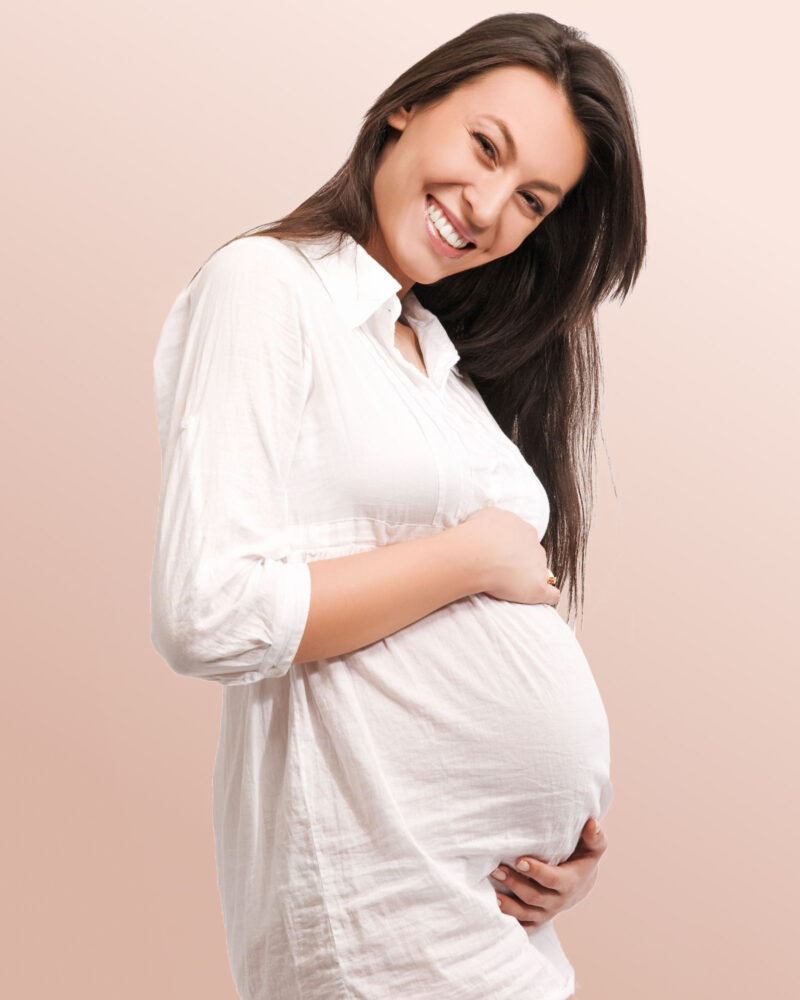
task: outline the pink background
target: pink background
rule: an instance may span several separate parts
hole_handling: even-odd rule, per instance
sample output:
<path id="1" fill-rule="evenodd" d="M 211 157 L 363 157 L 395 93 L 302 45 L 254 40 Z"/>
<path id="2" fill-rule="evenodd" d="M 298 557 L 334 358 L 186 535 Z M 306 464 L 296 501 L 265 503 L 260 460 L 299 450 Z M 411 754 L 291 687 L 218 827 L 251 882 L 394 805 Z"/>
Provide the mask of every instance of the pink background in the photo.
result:
<path id="1" fill-rule="evenodd" d="M 425 52 L 482 18 L 517 6 L 470 2 L 281 6 L 145 0 L 131 7 L 96 3 L 16 5 L 2 32 L 3 132 L 2 185 L 5 352 L 3 361 L 6 692 L 2 702 L 4 804 L 3 993 L 15 997 L 234 1000 L 215 881 L 210 805 L 221 690 L 174 675 L 150 646 L 148 589 L 160 473 L 151 362 L 161 323 L 175 295 L 211 251 L 231 236 L 288 211 L 324 182 L 345 159 L 365 109 L 390 81 Z M 796 929 L 798 808 L 797 501 L 797 147 L 795 117 L 797 17 L 790 5 L 678 2 L 654 7 L 611 1 L 533 7 L 583 29 L 621 63 L 635 95 L 649 203 L 649 252 L 644 274 L 627 304 L 603 306 L 600 318 L 606 365 L 604 424 L 584 626 L 579 632 L 610 716 L 615 797 L 605 823 L 610 845 L 590 898 L 555 919 L 584 1000 L 798 996 Z"/>

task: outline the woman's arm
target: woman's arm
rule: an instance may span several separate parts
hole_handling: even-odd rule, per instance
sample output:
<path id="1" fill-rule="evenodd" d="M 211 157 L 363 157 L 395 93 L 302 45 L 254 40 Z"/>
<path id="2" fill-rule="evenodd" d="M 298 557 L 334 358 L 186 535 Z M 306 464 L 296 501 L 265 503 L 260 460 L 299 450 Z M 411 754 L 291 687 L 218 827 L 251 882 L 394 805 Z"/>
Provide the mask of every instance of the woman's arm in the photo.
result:
<path id="1" fill-rule="evenodd" d="M 329 658 L 365 646 L 389 635 L 449 603 L 477 593 L 523 603 L 558 603 L 560 590 L 548 582 L 547 554 L 534 528 L 511 511 L 491 506 L 475 511 L 457 525 L 427 537 L 384 546 L 371 551 L 307 564 L 311 578 L 310 607 L 305 630 L 293 662 Z"/>
<path id="2" fill-rule="evenodd" d="M 480 546 L 472 542 L 468 521 L 429 536 L 384 546 L 366 552 L 308 563 L 311 576 L 311 597 L 307 623 L 294 662 L 298 663 L 329 658 L 358 649 L 387 636 L 452 602 L 483 590 L 483 563 Z"/>
<path id="3" fill-rule="evenodd" d="M 482 564 L 489 564 L 486 524 L 480 531 L 471 519 L 428 536 L 315 563 L 292 561 L 288 478 L 304 411 L 313 383 L 311 354 L 298 314 L 298 297 L 288 250 L 278 240 L 236 240 L 216 252 L 203 266 L 166 321 L 154 363 L 162 454 L 162 483 L 151 579 L 151 634 L 154 647 L 177 673 L 233 686 L 284 675 L 293 664 L 334 657 L 380 640 L 450 602 L 484 590 Z"/>

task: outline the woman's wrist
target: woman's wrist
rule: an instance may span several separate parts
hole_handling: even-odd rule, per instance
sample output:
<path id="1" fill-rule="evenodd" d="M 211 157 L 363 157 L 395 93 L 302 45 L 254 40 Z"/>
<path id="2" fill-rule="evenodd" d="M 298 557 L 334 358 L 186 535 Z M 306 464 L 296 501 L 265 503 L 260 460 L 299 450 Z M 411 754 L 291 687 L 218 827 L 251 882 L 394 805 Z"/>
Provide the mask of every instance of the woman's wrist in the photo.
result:
<path id="1" fill-rule="evenodd" d="M 454 570 L 454 587 L 457 594 L 454 600 L 484 592 L 489 585 L 489 569 L 482 544 L 475 530 L 476 526 L 468 521 L 463 522 L 445 530 L 435 537 L 440 538 L 440 544 L 447 549 L 446 556 Z"/>

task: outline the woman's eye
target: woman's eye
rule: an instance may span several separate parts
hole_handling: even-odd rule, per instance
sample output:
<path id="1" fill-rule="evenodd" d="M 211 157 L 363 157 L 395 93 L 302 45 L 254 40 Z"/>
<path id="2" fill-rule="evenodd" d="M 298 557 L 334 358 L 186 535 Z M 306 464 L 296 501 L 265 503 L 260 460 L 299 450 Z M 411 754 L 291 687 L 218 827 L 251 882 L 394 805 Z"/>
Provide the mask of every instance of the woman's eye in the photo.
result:
<path id="1" fill-rule="evenodd" d="M 477 139 L 485 153 L 491 151 L 492 155 L 491 158 L 494 162 L 496 158 L 496 152 L 492 143 L 485 136 L 480 133 L 472 132 L 473 136 Z"/>
<path id="2" fill-rule="evenodd" d="M 540 201 L 533 196 L 527 196 L 528 202 L 531 206 L 536 212 L 540 216 L 544 214 L 544 210 L 542 205 Z"/>
<path id="3" fill-rule="evenodd" d="M 491 152 L 491 157 L 492 162 L 496 162 L 496 151 L 494 145 L 482 133 L 473 132 L 472 134 L 479 143 L 481 147 L 487 154 Z M 540 201 L 533 196 L 526 194 L 526 201 L 539 217 L 544 215 L 544 209 Z"/>

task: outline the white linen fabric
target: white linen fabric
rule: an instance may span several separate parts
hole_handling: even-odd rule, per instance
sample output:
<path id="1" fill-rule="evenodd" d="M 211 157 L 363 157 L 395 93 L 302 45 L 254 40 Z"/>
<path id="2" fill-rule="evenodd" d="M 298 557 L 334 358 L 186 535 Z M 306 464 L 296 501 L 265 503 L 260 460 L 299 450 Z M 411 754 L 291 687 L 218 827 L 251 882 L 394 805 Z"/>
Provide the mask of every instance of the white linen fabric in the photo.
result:
<path id="1" fill-rule="evenodd" d="M 544 535 L 549 519 L 548 497 L 534 471 L 499 427 L 468 376 L 458 370 L 459 353 L 440 321 L 409 291 L 401 302 L 396 279 L 350 236 L 337 250 L 329 239 L 300 243 L 249 234 L 215 251 L 175 300 L 163 326 L 153 366 L 163 474 L 151 582 L 152 642 L 174 672 L 223 685 L 222 719 L 213 777 L 213 822 L 219 888 L 233 978 L 243 1000 L 560 1000 L 574 993 L 576 978 L 551 921 L 530 933 L 497 906 L 492 870 L 526 853 L 558 865 L 572 853 L 589 816 L 602 819 L 611 801 L 608 719 L 595 680 L 573 631 L 552 606 L 512 603 L 481 594 L 458 600 L 366 647 L 323 661 L 293 665 L 311 604 L 309 563 L 439 532 L 489 503 L 515 511 Z M 428 375 L 402 356 L 393 341 L 398 318 L 415 329 Z"/>

